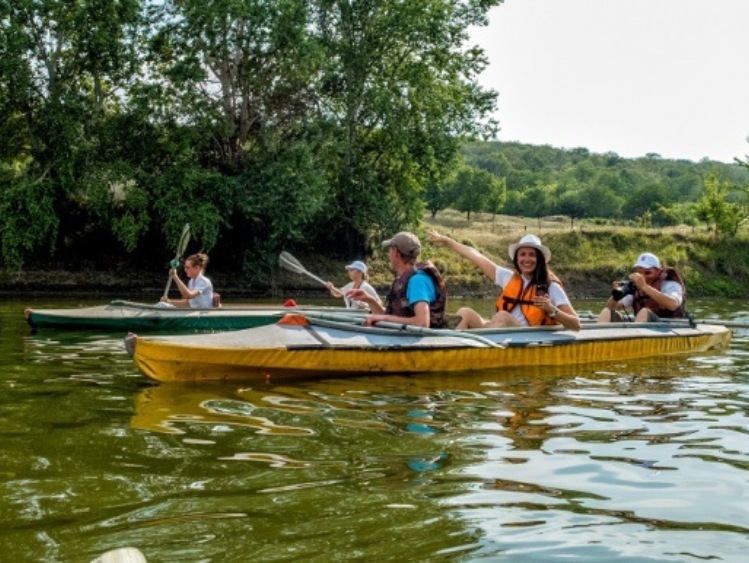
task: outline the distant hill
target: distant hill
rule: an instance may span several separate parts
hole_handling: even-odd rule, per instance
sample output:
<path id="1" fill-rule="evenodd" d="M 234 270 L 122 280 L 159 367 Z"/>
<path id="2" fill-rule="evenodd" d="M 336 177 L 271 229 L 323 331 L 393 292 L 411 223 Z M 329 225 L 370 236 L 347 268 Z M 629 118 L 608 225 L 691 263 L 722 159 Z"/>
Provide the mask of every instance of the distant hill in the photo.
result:
<path id="1" fill-rule="evenodd" d="M 474 142 L 466 145 L 462 153 L 468 166 L 490 172 L 505 183 L 506 198 L 501 212 L 506 215 L 536 217 L 564 215 L 576 218 L 594 218 L 614 223 L 634 224 L 645 219 L 653 225 L 695 224 L 693 207 L 703 195 L 705 178 L 712 174 L 735 188 L 732 198 L 740 199 L 742 190 L 749 185 L 749 166 L 745 163 L 724 163 L 705 159 L 698 161 L 665 159 L 654 153 L 638 158 L 624 158 L 612 152 L 601 154 L 593 153 L 584 148 L 566 149 L 511 142 Z"/>

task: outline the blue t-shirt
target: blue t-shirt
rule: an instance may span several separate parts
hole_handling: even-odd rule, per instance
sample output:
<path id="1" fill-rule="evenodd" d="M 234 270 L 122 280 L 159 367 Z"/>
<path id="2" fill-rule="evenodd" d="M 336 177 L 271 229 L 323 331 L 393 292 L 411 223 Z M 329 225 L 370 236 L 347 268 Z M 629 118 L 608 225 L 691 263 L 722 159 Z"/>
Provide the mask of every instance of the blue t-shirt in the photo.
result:
<path id="1" fill-rule="evenodd" d="M 430 275 L 423 271 L 419 271 L 411 277 L 408 283 L 407 290 L 407 297 L 409 306 L 414 307 L 416 303 L 421 302 L 433 303 L 437 298 L 437 290 L 434 282 Z"/>

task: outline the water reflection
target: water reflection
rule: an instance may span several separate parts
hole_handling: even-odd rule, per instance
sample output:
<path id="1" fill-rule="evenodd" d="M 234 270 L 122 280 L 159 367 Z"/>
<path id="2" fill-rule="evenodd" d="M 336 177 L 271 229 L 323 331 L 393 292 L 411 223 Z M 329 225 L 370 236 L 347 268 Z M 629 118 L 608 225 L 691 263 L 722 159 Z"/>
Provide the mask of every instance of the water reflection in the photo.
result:
<path id="1" fill-rule="evenodd" d="M 749 467 L 749 442 L 747 438 L 749 395 L 747 381 L 726 373 L 726 364 L 706 357 L 663 365 L 657 364 L 626 372 L 598 373 L 596 377 L 576 377 L 533 389 L 531 396 L 512 395 L 500 434 L 510 441 L 497 441 L 494 431 L 485 435 L 488 458 L 460 469 L 461 479 L 480 479 L 481 486 L 446 501 L 469 521 L 484 530 L 488 553 L 534 553 L 537 558 L 574 552 L 576 558 L 605 558 L 625 555 L 637 558 L 738 557 L 742 536 L 749 531 L 746 478 Z M 681 533 L 685 530 L 714 532 L 707 541 Z M 542 532 L 545 542 L 533 544 L 533 536 Z M 593 529 L 604 533 L 596 538 Z"/>
<path id="2" fill-rule="evenodd" d="M 110 547 L 137 545 L 150 560 L 258 560 L 401 559 L 439 561 L 522 560 L 741 560 L 749 530 L 749 345 L 746 330 L 736 332 L 729 352 L 570 368 L 414 376 L 363 377 L 246 385 L 151 385 L 138 374 L 122 351 L 120 334 L 41 334 L 30 336 L 19 330 L 3 359 L 0 402 L 0 516 L 5 524 L 0 533 L 7 560 L 89 560 Z M 699 313 L 727 316 L 728 311 L 707 307 Z M 749 317 L 737 301 L 732 314 Z"/>
<path id="3" fill-rule="evenodd" d="M 502 373 L 446 377 L 395 377 L 321 381 L 301 385 L 249 389 L 157 387 L 141 391 L 131 425 L 160 432 L 182 425 L 184 433 L 195 422 L 222 425 L 263 415 L 273 428 L 296 428 L 296 438 L 315 442 L 286 449 L 279 444 L 237 451 L 220 459 L 286 472 L 313 471 L 317 479 L 294 479 L 257 489 L 258 494 L 297 494 L 301 491 L 361 484 L 386 492 L 407 471 L 414 473 L 413 483 L 430 488 L 436 504 L 425 510 L 434 516 L 444 510 L 460 514 L 465 523 L 481 531 L 481 541 L 461 544 L 475 559 L 511 553 L 518 559 L 573 554 L 577 558 L 632 557 L 636 559 L 735 556 L 749 528 L 746 483 L 749 467 L 748 408 L 749 386 L 729 366 L 742 372 L 746 354 L 731 354 L 726 357 L 667 358 L 626 366 L 608 366 L 561 374 Z M 355 448 L 335 446 L 325 436 L 356 443 Z M 253 432 L 274 435 L 253 422 L 246 427 Z"/>
<path id="4" fill-rule="evenodd" d="M 283 425 L 277 425 L 266 417 L 253 414 L 261 411 L 249 400 L 240 400 L 243 394 L 242 390 L 221 394 L 211 390 L 197 391 L 189 388 L 175 389 L 168 386 L 154 386 L 141 390 L 135 399 L 135 413 L 131 421 L 131 427 L 138 429 L 176 434 L 184 434 L 188 432 L 187 427 L 197 424 L 211 425 L 215 428 L 230 426 L 241 426 L 259 433 L 286 435 L 304 435 L 312 432 L 308 429 Z"/>

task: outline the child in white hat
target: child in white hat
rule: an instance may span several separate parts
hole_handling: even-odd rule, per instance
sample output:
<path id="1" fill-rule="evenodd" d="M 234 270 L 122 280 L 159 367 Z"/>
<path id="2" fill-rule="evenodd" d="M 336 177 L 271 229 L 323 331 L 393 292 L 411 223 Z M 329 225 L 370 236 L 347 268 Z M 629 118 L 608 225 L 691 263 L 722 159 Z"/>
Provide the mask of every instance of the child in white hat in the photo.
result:
<path id="1" fill-rule="evenodd" d="M 326 286 L 333 297 L 343 297 L 347 308 L 354 309 L 369 309 L 366 302 L 351 299 L 346 295 L 350 290 L 357 289 L 361 289 L 378 302 L 376 303 L 383 304 L 375 289 L 366 281 L 367 277 L 368 269 L 367 265 L 362 261 L 357 260 L 353 262 L 345 267 L 351 281 L 340 289 L 336 288 L 331 282 L 327 282 Z"/>

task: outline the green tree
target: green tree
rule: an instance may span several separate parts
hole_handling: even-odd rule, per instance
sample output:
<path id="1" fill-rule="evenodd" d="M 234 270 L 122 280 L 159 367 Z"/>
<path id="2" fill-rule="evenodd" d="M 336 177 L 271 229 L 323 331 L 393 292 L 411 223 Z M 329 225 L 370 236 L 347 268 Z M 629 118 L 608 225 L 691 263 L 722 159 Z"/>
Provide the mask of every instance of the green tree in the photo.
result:
<path id="1" fill-rule="evenodd" d="M 464 166 L 458 171 L 453 180 L 450 190 L 453 195 L 454 201 L 454 207 L 458 210 L 467 214 L 467 218 L 470 222 L 472 212 L 476 213 L 481 211 L 485 208 L 492 189 L 492 183 L 498 180 L 487 171 L 468 166 Z"/>
<path id="2" fill-rule="evenodd" d="M 161 115 L 162 119 L 185 119 L 198 125 L 201 133 L 210 136 L 210 145 L 204 147 L 202 156 L 224 173 L 240 172 L 244 162 L 258 146 L 268 146 L 282 139 L 303 133 L 300 125 L 313 118 L 314 107 L 320 101 L 315 76 L 320 71 L 321 51 L 309 28 L 311 23 L 308 3 L 301 0 L 204 2 L 200 0 L 182 0 L 178 2 L 152 2 L 149 13 L 151 28 L 149 39 L 153 87 L 164 84 L 153 103 L 163 104 L 172 112 Z"/>
<path id="3" fill-rule="evenodd" d="M 314 24 L 319 34 L 326 64 L 322 74 L 322 100 L 321 117 L 333 133 L 326 170 L 333 190 L 335 220 L 325 232 L 332 245 L 346 240 L 350 250 L 366 243 L 366 239 L 379 231 L 389 232 L 419 222 L 424 206 L 422 192 L 430 183 L 442 181 L 458 154 L 463 137 L 493 133 L 495 124 L 488 118 L 495 104 L 495 94 L 480 88 L 475 80 L 487 63 L 482 50 L 466 45 L 469 27 L 484 24 L 486 11 L 501 1 L 461 2 L 438 0 L 380 0 L 376 2 L 351 2 L 347 0 L 317 0 L 311 3 L 314 7 Z"/>
<path id="4" fill-rule="evenodd" d="M 20 0 L 0 3 L 0 132 L 6 141 L 0 155 L 8 171 L 0 188 L 0 206 L 5 212 L 0 219 L 3 261 L 18 268 L 26 257 L 46 247 L 54 252 L 60 240 L 75 240 L 83 235 L 96 237 L 99 231 L 82 224 L 95 214 L 91 202 L 101 199 L 90 193 L 112 191 L 112 175 L 105 171 L 112 165 L 99 157 L 100 132 L 106 128 L 107 116 L 121 108 L 121 94 L 139 67 L 140 59 L 136 51 L 140 13 L 138 0 L 120 0 L 116 2 L 100 0 L 73 4 L 59 0 Z M 124 241 L 132 227 L 121 220 L 106 224 L 105 231 L 117 235 Z"/>
<path id="5" fill-rule="evenodd" d="M 749 218 L 749 205 L 747 205 L 749 188 L 739 189 L 736 185 L 726 181 L 721 181 L 715 172 L 705 177 L 704 186 L 705 193 L 695 208 L 695 214 L 697 219 L 706 223 L 713 231 L 716 236 L 721 235 L 732 237 L 736 236 L 739 226 Z M 741 192 L 741 202 L 729 202 L 729 196 L 735 192 Z"/>
<path id="6" fill-rule="evenodd" d="M 556 191 L 557 185 L 555 183 L 547 185 L 539 184 L 525 190 L 524 194 L 525 216 L 542 217 L 550 214 L 552 207 L 552 194 Z"/>
<path id="7" fill-rule="evenodd" d="M 489 187 L 489 192 L 486 203 L 486 211 L 491 212 L 494 220 L 496 219 L 496 215 L 503 210 L 506 199 L 506 178 L 496 178 L 492 176 L 492 180 Z"/>
<path id="8" fill-rule="evenodd" d="M 506 196 L 504 206 L 504 214 L 523 217 L 528 215 L 525 210 L 525 197 L 523 193 L 517 190 L 508 190 L 506 192 Z"/>
<path id="9" fill-rule="evenodd" d="M 602 185 L 596 184 L 585 186 L 578 194 L 581 200 L 583 216 L 593 218 L 593 217 L 610 218 L 618 217 L 621 211 L 623 199 L 615 194 L 614 191 Z"/>
<path id="10" fill-rule="evenodd" d="M 657 226 L 661 227 L 677 225 L 686 221 L 687 218 L 682 216 L 680 212 L 680 208 L 677 206 L 659 206 L 652 214 L 652 222 Z"/>
<path id="11" fill-rule="evenodd" d="M 646 184 L 639 187 L 632 191 L 622 209 L 623 215 L 628 218 L 636 218 L 640 217 L 647 212 L 652 212 L 662 206 L 666 206 L 671 203 L 668 190 L 661 182 L 654 184 Z"/>
<path id="12" fill-rule="evenodd" d="M 586 206 L 584 200 L 577 190 L 569 190 L 564 192 L 557 203 L 558 208 L 561 214 L 569 216 L 574 220 L 585 216 L 587 212 Z"/>
<path id="13" fill-rule="evenodd" d="M 451 203 L 449 189 L 448 187 L 449 181 L 438 182 L 433 180 L 428 182 L 424 195 L 426 206 L 430 213 L 432 218 L 436 217 L 438 212 L 447 208 Z"/>
<path id="14" fill-rule="evenodd" d="M 154 207 L 165 232 L 174 232 L 188 217 L 206 250 L 231 237 L 231 250 L 223 249 L 225 259 L 243 264 L 243 269 L 259 273 L 264 269 L 249 267 L 245 262 L 253 260 L 268 266 L 280 247 L 306 240 L 312 235 L 311 218 L 323 218 L 330 190 L 322 173 L 327 140 L 317 124 L 316 108 L 321 105 L 322 95 L 318 78 L 323 60 L 319 42 L 312 32 L 310 5 L 303 0 L 202 2 L 194 0 L 150 3 L 148 44 L 151 75 L 133 94 L 132 108 L 150 115 L 149 121 L 158 127 L 167 155 L 150 171 L 154 193 Z"/>

